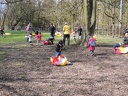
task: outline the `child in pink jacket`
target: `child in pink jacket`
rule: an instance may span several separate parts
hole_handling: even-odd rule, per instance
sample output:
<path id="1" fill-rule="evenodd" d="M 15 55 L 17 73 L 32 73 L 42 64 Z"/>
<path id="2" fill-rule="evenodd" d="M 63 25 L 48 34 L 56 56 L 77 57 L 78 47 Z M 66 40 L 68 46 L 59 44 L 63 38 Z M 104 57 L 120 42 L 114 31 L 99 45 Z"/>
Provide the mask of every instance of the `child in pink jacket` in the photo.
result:
<path id="1" fill-rule="evenodd" d="M 40 31 L 37 36 L 36 34 L 37 41 L 37 45 L 39 45 L 40 42 L 41 44 L 42 40 L 42 36 Z"/>
<path id="2" fill-rule="evenodd" d="M 93 37 L 89 39 L 88 43 L 88 47 L 92 56 L 95 56 L 95 52 L 94 54 L 96 43 L 96 38 Z"/>

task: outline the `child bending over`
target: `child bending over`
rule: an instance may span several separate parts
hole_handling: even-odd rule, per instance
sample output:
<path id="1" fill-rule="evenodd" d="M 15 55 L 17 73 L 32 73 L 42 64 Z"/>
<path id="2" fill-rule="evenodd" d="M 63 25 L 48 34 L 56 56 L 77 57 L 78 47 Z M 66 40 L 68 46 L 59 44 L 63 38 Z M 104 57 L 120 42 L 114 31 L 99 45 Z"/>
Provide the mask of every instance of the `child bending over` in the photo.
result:
<path id="1" fill-rule="evenodd" d="M 61 42 L 60 40 L 56 46 L 56 48 L 55 51 L 56 49 L 55 57 L 58 56 L 62 55 L 61 54 L 61 52 L 63 48 L 63 41 L 61 39 Z"/>

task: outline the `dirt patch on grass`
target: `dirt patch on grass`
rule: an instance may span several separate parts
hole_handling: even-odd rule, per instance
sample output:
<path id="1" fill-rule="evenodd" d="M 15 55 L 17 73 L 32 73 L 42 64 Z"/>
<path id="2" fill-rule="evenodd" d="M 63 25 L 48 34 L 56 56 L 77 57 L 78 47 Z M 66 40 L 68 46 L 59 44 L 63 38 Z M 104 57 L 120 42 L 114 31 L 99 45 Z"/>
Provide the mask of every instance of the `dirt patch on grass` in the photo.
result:
<path id="1" fill-rule="evenodd" d="M 50 57 L 54 56 L 55 45 L 49 46 L 31 46 L 19 45 L 21 46 L 13 45 L 9 45 L 11 46 L 1 47 L 0 50 L 2 52 L 6 52 L 6 58 L 0 61 L 0 96 L 127 96 L 128 92 L 128 54 L 124 54 L 120 55 L 115 54 L 112 48 L 113 47 L 97 47 L 95 53 L 96 53 L 96 57 L 92 57 L 89 53 L 88 49 L 85 48 L 80 46 L 70 46 L 70 47 L 63 50 L 62 54 L 67 57 L 69 61 L 70 61 L 74 64 L 73 65 L 67 66 L 55 66 L 51 65 L 50 61 Z"/>

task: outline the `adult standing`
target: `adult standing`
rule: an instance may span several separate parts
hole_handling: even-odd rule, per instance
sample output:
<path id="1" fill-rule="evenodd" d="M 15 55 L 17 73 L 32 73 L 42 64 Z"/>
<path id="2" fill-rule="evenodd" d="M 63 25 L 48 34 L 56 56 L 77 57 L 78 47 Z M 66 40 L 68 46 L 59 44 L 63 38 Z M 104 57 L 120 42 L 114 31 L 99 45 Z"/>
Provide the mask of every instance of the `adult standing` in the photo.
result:
<path id="1" fill-rule="evenodd" d="M 81 26 L 79 26 L 77 32 L 78 30 L 78 35 L 79 37 L 77 38 L 81 39 L 82 33 L 83 30 L 82 30 Z"/>
<path id="2" fill-rule="evenodd" d="M 126 28 L 125 34 L 128 33 L 128 28 Z"/>
<path id="3" fill-rule="evenodd" d="M 27 35 L 30 35 L 31 32 L 32 34 L 31 30 L 32 32 L 31 28 L 32 30 L 30 22 L 26 27 Z"/>
<path id="4" fill-rule="evenodd" d="M 54 40 L 55 32 L 56 28 L 55 27 L 53 24 L 53 22 L 50 27 L 50 34 L 53 38 Z"/>
<path id="5" fill-rule="evenodd" d="M 26 27 L 27 39 L 26 37 L 27 41 L 28 43 L 29 41 L 29 35 L 33 33 L 32 32 L 31 23 L 29 23 Z"/>
<path id="6" fill-rule="evenodd" d="M 66 22 L 63 28 L 63 40 L 64 46 L 67 38 L 67 43 L 69 47 L 70 44 L 70 32 L 71 34 L 70 29 L 70 27 Z"/>
<path id="7" fill-rule="evenodd" d="M 0 35 L 3 36 L 4 32 L 4 28 L 1 28 L 0 31 Z"/>
<path id="8" fill-rule="evenodd" d="M 123 40 L 125 45 L 128 47 L 128 33 L 125 33 L 125 35 L 124 40 Z"/>

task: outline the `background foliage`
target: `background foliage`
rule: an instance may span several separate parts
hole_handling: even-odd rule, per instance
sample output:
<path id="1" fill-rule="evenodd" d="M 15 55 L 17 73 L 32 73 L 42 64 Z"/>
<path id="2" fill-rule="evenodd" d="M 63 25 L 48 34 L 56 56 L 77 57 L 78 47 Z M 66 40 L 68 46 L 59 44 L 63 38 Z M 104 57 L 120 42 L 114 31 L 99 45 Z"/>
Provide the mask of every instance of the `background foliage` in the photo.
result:
<path id="1" fill-rule="evenodd" d="M 68 22 L 71 26 L 72 28 L 77 27 L 80 25 L 85 29 L 85 25 L 83 7 L 85 6 L 83 2 L 83 0 L 10 0 L 0 0 L 0 19 L 1 23 L 0 23 L 3 28 L 3 26 L 7 29 L 18 29 L 19 27 L 24 28 L 30 21 L 33 25 L 33 27 L 42 29 L 43 30 L 48 30 L 50 23 L 54 23 L 58 30 L 61 31 L 62 31 L 62 27 L 64 23 L 64 22 Z M 128 4 L 127 0 L 123 0 L 122 3 L 122 11 L 120 5 L 121 4 L 121 0 L 96 0 L 97 4 L 96 15 L 97 22 L 96 23 L 97 34 L 110 35 L 114 37 L 117 36 L 121 36 L 127 27 L 128 23 L 128 14 L 127 7 L 128 9 Z M 120 11 L 122 16 L 121 20 L 120 18 Z M 120 27 L 120 23 L 121 25 L 121 30 Z"/>

